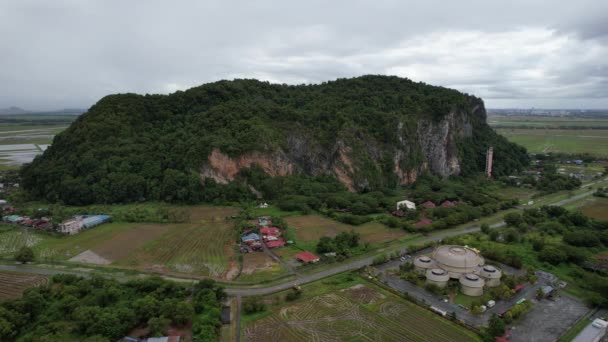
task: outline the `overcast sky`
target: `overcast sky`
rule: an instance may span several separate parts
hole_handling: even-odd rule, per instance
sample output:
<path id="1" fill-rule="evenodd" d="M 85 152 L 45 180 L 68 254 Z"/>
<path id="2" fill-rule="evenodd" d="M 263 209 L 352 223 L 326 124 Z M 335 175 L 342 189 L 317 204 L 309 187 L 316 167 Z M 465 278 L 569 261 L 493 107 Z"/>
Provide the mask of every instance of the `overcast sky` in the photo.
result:
<path id="1" fill-rule="evenodd" d="M 488 107 L 608 108 L 608 0 L 538 1 L 534 0 L 426 1 L 329 1 L 325 0 L 215 1 L 39 0 L 0 0 L 0 107 L 15 106 L 36 110 L 72 107 L 88 107 L 105 95 L 118 92 L 167 93 L 222 79 L 255 78 L 283 83 L 316 83 L 337 78 L 374 74 L 396 75 L 456 89 L 482 97 Z"/>

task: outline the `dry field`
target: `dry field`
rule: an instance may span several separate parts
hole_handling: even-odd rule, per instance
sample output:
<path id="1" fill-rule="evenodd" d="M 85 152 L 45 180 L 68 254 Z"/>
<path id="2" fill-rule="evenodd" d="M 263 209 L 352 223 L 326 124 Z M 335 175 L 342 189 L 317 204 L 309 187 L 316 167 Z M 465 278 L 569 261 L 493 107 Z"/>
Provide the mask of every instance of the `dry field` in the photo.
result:
<path id="1" fill-rule="evenodd" d="M 369 222 L 359 226 L 354 226 L 346 224 L 318 215 L 305 215 L 303 216 L 294 216 L 286 217 L 285 221 L 296 230 L 297 241 L 308 242 L 317 242 L 322 236 L 334 237 L 341 232 L 347 232 L 353 230 L 361 235 L 362 242 L 379 243 L 389 241 L 400 238 L 406 235 L 405 231 L 398 229 L 391 229 L 377 222 Z"/>
<path id="2" fill-rule="evenodd" d="M 565 207 L 571 209 L 579 210 L 586 216 L 600 220 L 608 221 L 608 198 L 601 198 L 593 196 L 589 196 L 580 202 L 575 203 Z"/>
<path id="3" fill-rule="evenodd" d="M 245 341 L 409 341 L 469 341 L 476 340 L 475 335 L 433 314 L 391 295 L 387 296 L 365 285 L 358 284 L 352 287 L 297 301 L 279 308 L 273 314 L 252 322 L 246 328 L 244 333 Z"/>
<path id="4" fill-rule="evenodd" d="M 608 198 L 602 198 L 594 197 L 588 201 L 580 208 L 583 214 L 590 217 L 601 220 L 608 221 Z"/>
<path id="5" fill-rule="evenodd" d="M 19 298 L 22 294 L 24 290 L 30 287 L 46 284 L 48 280 L 45 276 L 14 272 L 8 272 L 0 271 L 0 301 L 5 300 Z"/>

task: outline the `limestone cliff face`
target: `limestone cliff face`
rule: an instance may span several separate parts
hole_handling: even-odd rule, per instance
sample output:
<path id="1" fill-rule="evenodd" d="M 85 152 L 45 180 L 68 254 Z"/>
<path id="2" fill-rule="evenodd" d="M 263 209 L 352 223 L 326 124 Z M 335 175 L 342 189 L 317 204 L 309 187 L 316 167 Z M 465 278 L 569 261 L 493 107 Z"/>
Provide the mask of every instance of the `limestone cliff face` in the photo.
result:
<path id="1" fill-rule="evenodd" d="M 443 116 L 441 120 L 421 119 L 406 128 L 403 122 L 395 122 L 398 143 L 387 145 L 369 138 L 359 132 L 347 132 L 336 137 L 335 142 L 330 148 L 323 147 L 312 138 L 305 130 L 295 127 L 287 136 L 286 146 L 271 152 L 254 152 L 231 158 L 215 148 L 208 157 L 208 162 L 201 169 L 201 178 L 211 178 L 220 183 L 227 183 L 236 179 L 239 170 L 256 165 L 260 167 L 270 176 L 282 176 L 296 174 L 319 175 L 333 175 L 349 190 L 354 191 L 374 188 L 374 178 L 382 178 L 381 173 L 388 157 L 391 171 L 400 185 L 412 184 L 422 172 L 427 171 L 442 176 L 458 175 L 461 170 L 457 144 L 459 138 L 472 136 L 474 127 L 473 122 L 485 122 L 485 110 L 481 101 L 473 98 L 469 109 L 451 112 Z"/>

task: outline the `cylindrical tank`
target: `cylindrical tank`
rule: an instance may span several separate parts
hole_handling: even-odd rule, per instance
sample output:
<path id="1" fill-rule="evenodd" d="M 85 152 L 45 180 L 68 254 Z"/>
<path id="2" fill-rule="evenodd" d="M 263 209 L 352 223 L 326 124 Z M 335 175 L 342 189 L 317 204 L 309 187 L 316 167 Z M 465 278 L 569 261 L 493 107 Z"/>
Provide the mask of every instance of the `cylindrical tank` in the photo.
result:
<path id="1" fill-rule="evenodd" d="M 484 266 L 480 269 L 479 274 L 485 281 L 485 286 L 490 287 L 498 287 L 500 284 L 500 279 L 502 275 L 501 271 L 497 268 L 491 265 L 488 265 Z"/>
<path id="2" fill-rule="evenodd" d="M 415 270 L 421 273 L 425 273 L 427 269 L 431 269 L 434 268 L 435 263 L 432 259 L 427 256 L 419 256 L 414 259 L 414 264 Z"/>
<path id="3" fill-rule="evenodd" d="M 470 273 L 462 276 L 459 280 L 461 287 L 461 292 L 466 295 L 471 296 L 483 296 L 484 279 L 475 274 Z"/>
<path id="4" fill-rule="evenodd" d="M 438 286 L 438 287 L 442 288 L 446 287 L 448 282 L 450 278 L 449 273 L 444 270 L 436 268 L 432 269 L 428 269 L 426 272 L 426 279 L 427 283 L 433 284 Z"/>

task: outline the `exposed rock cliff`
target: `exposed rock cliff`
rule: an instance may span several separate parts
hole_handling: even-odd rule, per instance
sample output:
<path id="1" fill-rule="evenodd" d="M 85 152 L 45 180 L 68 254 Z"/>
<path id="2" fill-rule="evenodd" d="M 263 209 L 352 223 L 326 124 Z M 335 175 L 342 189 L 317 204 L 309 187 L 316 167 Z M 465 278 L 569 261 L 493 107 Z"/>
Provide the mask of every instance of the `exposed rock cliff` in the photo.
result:
<path id="1" fill-rule="evenodd" d="M 362 170 L 355 164 L 359 154 L 363 153 L 372 163 L 373 169 L 382 170 L 383 158 L 387 153 L 391 156 L 392 163 L 391 168 L 400 185 L 410 184 L 416 181 L 419 174 L 428 171 L 445 177 L 459 174 L 461 170 L 457 144 L 459 139 L 473 137 L 473 127 L 470 116 L 474 115 L 485 123 L 485 111 L 481 102 L 469 111 L 453 111 L 436 121 L 429 118 L 421 118 L 416 122 L 414 132 L 404 129 L 404 122 L 397 122 L 394 128 L 399 142 L 393 146 L 380 147 L 374 139 L 361 133 L 356 137 L 357 141 L 351 144 L 352 139 L 338 137 L 331 148 L 323 149 L 315 142 L 314 138 L 296 130 L 289 135 L 287 148 L 280 148 L 267 153 L 254 152 L 231 157 L 214 148 L 201 169 L 201 178 L 211 178 L 217 182 L 225 184 L 236 179 L 240 170 L 256 165 L 272 176 L 282 176 L 295 174 L 299 172 L 310 175 L 333 175 L 351 191 L 364 190 L 370 186 L 370 180 L 365 177 L 356 177 Z"/>
<path id="2" fill-rule="evenodd" d="M 312 85 L 289 86 L 251 80 L 220 81 L 168 95 L 149 95 L 123 94 L 106 96 L 55 138 L 53 145 L 22 170 L 23 186 L 37 197 L 74 204 L 140 201 L 144 199 L 193 202 L 218 198 L 228 189 L 234 199 L 252 186 L 248 179 L 260 170 L 271 176 L 301 175 L 334 177 L 351 191 L 375 190 L 413 183 L 424 171 L 443 176 L 483 172 L 485 149 L 493 145 L 495 154 L 494 175 L 505 175 L 527 163 L 525 151 L 496 134 L 486 123 L 485 109 L 481 100 L 454 90 L 414 82 L 404 78 L 381 76 L 365 76 Z"/>

